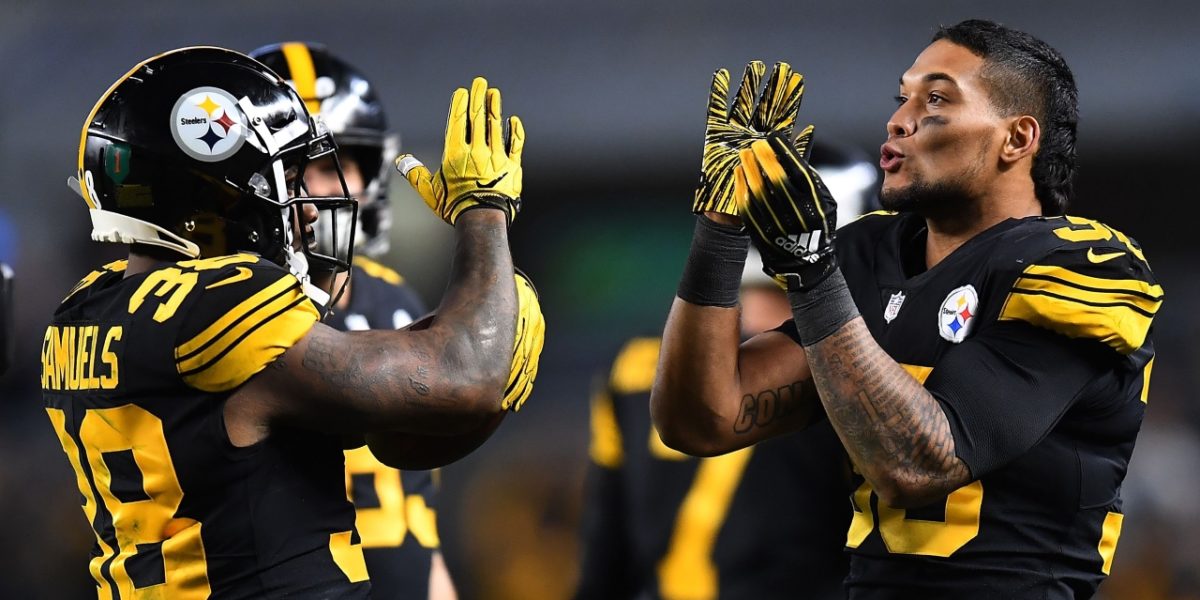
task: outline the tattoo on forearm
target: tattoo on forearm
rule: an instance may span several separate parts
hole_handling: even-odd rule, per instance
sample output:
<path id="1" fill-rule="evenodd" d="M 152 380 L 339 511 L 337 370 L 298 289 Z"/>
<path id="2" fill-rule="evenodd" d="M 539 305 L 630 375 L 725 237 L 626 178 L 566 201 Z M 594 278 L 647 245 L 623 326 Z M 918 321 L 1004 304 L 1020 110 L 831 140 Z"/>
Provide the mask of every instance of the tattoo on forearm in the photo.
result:
<path id="1" fill-rule="evenodd" d="M 446 413 L 445 407 L 459 402 L 451 391 L 478 386 L 480 390 L 496 389 L 497 407 L 510 362 L 516 304 L 512 265 L 507 250 L 506 227 L 470 218 L 457 227 L 458 243 L 450 283 L 434 323 L 426 330 L 404 334 L 403 339 L 389 331 L 356 332 L 349 344 L 346 337 L 313 329 L 301 362 L 315 385 L 323 385 L 361 401 L 370 414 L 412 417 L 423 414 L 433 419 Z"/>
<path id="2" fill-rule="evenodd" d="M 775 389 L 766 389 L 754 394 L 747 394 L 743 397 L 738 417 L 733 426 L 734 432 L 738 434 L 746 434 L 756 427 L 767 427 L 779 419 L 787 416 L 797 411 L 803 405 L 802 392 L 805 381 L 798 381 Z"/>
<path id="3" fill-rule="evenodd" d="M 915 486 L 931 490 L 931 496 L 945 494 L 968 482 L 971 475 L 965 465 L 955 454 L 952 434 L 946 417 L 936 400 L 914 379 L 901 368 L 877 345 L 862 320 L 856 320 L 825 340 L 806 349 L 816 385 L 830 418 L 850 455 L 861 470 L 886 468 L 900 474 Z"/>

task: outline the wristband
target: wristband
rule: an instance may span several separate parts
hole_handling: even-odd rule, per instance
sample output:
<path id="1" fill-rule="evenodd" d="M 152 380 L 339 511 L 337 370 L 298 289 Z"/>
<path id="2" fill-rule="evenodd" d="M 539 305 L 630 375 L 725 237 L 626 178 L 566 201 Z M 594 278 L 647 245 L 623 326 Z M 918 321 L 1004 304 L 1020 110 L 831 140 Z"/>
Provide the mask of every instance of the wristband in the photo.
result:
<path id="1" fill-rule="evenodd" d="M 823 280 L 814 287 L 801 291 L 789 291 L 788 295 L 801 345 L 806 347 L 818 343 L 836 331 L 843 325 L 860 315 L 840 269 L 834 268 Z"/>
<path id="2" fill-rule="evenodd" d="M 693 304 L 704 306 L 735 307 L 738 303 L 741 278 L 751 238 L 740 228 L 717 223 L 702 215 L 697 215 L 690 252 L 677 291 L 678 298 Z"/>

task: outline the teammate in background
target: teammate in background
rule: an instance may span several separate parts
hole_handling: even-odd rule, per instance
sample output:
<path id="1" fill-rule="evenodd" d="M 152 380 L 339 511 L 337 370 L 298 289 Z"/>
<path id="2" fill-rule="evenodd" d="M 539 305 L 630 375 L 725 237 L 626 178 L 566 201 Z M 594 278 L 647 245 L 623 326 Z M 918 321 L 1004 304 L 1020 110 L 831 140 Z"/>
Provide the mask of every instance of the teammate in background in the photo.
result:
<path id="1" fill-rule="evenodd" d="M 314 270 L 313 278 L 320 286 L 345 285 L 345 291 L 324 323 L 341 331 L 402 328 L 427 311 L 418 295 L 397 272 L 372 260 L 388 252 L 391 217 L 388 183 L 399 148 L 399 135 L 389 130 L 385 110 L 371 82 L 360 71 L 318 44 L 291 42 L 262 47 L 249 54 L 292 84 L 313 115 L 320 115 L 338 143 L 338 158 L 350 195 L 358 200 L 358 229 L 354 232 L 355 256 L 350 273 Z M 356 522 L 372 583 L 373 596 L 380 598 L 456 598 L 453 583 L 442 558 L 436 519 L 436 487 L 432 471 L 398 471 L 380 463 L 366 447 L 346 450 L 347 492 L 356 509 Z M 332 157 L 309 164 L 304 179 L 305 188 L 315 196 L 335 194 L 341 183 Z M 328 252 L 335 234 L 327 221 L 315 223 L 318 251 Z"/>
<path id="2" fill-rule="evenodd" d="M 852 555 L 847 585 L 850 598 L 1089 598 L 1109 571 L 1122 523 L 1120 490 L 1145 406 L 1153 357 L 1150 326 L 1163 296 L 1136 241 L 1098 222 L 1063 215 L 1072 195 L 1077 109 L 1074 77 L 1059 53 L 1031 35 L 976 19 L 941 29 L 900 79 L 899 107 L 889 120 L 880 165 L 885 171 L 881 199 L 888 212 L 865 217 L 834 233 L 833 198 L 784 129 L 771 127 L 795 112 L 735 112 L 728 119 L 752 124 L 727 142 L 739 158 L 724 165 L 732 172 L 733 203 L 697 202 L 698 222 L 692 253 L 666 326 L 660 365 L 651 399 L 655 424 L 670 447 L 705 456 L 728 452 L 812 423 L 823 408 L 859 473 L 847 543 Z M 766 271 L 788 285 L 794 321 L 738 346 L 735 271 L 751 242 L 761 251 Z M 742 400 L 784 388 L 774 418 L 743 425 L 762 408 Z M 715 94 L 710 113 L 721 117 L 725 99 Z M 742 88 L 752 97 L 758 82 L 753 72 Z"/>
<path id="3" fill-rule="evenodd" d="M 129 256 L 86 275 L 56 311 L 42 346 L 42 384 L 47 413 L 77 478 L 84 512 L 98 539 L 89 568 L 101 597 L 237 598 L 284 597 L 366 598 L 371 590 L 351 506 L 346 497 L 342 445 L 357 436 L 385 463 L 401 468 L 442 464 L 485 438 L 514 399 L 505 395 L 515 377 L 529 379 L 528 328 L 521 329 L 506 232 L 519 207 L 523 131 L 515 116 L 503 135 L 499 93 L 480 78 L 452 95 L 442 174 L 448 184 L 430 206 L 454 228 L 457 242 L 450 282 L 435 317 L 418 329 L 343 333 L 322 324 L 310 293 L 326 304 L 332 297 L 309 282 L 309 263 L 348 269 L 353 255 L 350 236 L 337 235 L 328 254 L 317 251 L 313 220 L 331 219 L 333 231 L 353 231 L 356 210 L 349 210 L 350 225 L 339 224 L 345 207 L 355 207 L 344 182 L 333 196 L 313 197 L 302 188 L 307 165 L 336 154 L 331 135 L 283 80 L 257 61 L 231 50 L 196 46 L 162 54 L 136 65 L 101 97 L 82 128 L 77 176 L 69 181 L 90 207 L 94 240 L 129 244 Z M 486 164 L 464 165 L 456 158 L 474 151 L 494 157 Z M 494 136 L 467 136 L 470 131 L 491 130 Z M 508 185 L 482 185 L 500 178 Z"/>
<path id="4" fill-rule="evenodd" d="M 851 513 L 843 497 L 852 489 L 844 450 L 827 422 L 779 439 L 714 458 L 693 458 L 665 446 L 650 423 L 649 398 L 661 340 L 656 336 L 631 339 L 619 353 L 592 399 L 589 483 L 584 512 L 583 560 L 576 600 L 614 600 L 640 598 L 673 600 L 794 598 L 800 588 L 809 599 L 844 598 L 843 584 L 849 560 L 842 550 Z M 838 208 L 848 221 L 875 206 L 876 167 L 843 148 L 819 144 L 814 149 L 814 163 L 845 200 Z M 757 252 L 751 251 L 741 278 L 741 337 L 746 340 L 791 318 L 790 304 L 777 283 L 763 273 Z M 760 400 L 770 403 L 772 391 Z"/>

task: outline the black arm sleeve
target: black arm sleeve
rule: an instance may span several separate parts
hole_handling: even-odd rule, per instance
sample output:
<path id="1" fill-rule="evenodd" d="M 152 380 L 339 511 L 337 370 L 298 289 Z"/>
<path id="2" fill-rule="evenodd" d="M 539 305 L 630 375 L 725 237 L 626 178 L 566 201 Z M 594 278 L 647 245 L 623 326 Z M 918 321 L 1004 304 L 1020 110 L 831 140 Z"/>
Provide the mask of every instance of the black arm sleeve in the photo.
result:
<path id="1" fill-rule="evenodd" d="M 999 322 L 947 352 L 934 368 L 925 386 L 945 410 L 954 439 L 956 454 L 969 468 L 973 477 L 977 479 L 1006 464 L 1027 451 L 1044 438 L 1093 381 L 1111 369 L 1115 354 L 1101 344 L 1088 340 L 1076 340 L 1021 322 Z"/>

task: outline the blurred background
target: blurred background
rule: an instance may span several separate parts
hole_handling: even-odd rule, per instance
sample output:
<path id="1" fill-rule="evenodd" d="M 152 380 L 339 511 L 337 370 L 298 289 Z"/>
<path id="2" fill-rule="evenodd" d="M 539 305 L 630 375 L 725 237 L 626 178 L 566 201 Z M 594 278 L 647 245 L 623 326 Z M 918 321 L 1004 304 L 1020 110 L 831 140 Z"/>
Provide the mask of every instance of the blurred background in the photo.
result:
<path id="1" fill-rule="evenodd" d="M 123 255 L 120 247 L 92 243 L 85 205 L 63 183 L 74 168 L 82 119 L 109 84 L 143 58 L 179 46 L 208 43 L 246 51 L 266 43 L 294 39 L 323 42 L 374 79 L 405 149 L 436 164 L 450 92 L 480 73 L 503 91 L 505 112 L 520 114 L 526 125 L 525 208 L 511 233 L 515 259 L 538 285 L 549 328 L 535 395 L 480 452 L 444 470 L 439 513 L 444 551 L 463 598 L 566 598 L 577 575 L 578 525 L 586 465 L 588 389 L 625 338 L 660 332 L 688 246 L 693 221 L 688 211 L 698 170 L 708 87 L 713 69 L 724 66 L 737 73 L 748 59 L 787 60 L 808 78 L 801 120 L 817 124 L 817 137 L 851 144 L 876 157 L 900 76 L 938 26 L 973 17 L 989 18 L 1031 32 L 1059 48 L 1073 68 L 1080 88 L 1079 177 L 1072 213 L 1101 220 L 1141 241 L 1168 297 L 1155 329 L 1158 353 L 1147 415 L 1125 487 L 1127 519 L 1103 598 L 1200 598 L 1200 408 L 1194 400 L 1200 380 L 1200 279 L 1197 268 L 1196 138 L 1200 136 L 1200 16 L 1192 2 L 1038 1 L 837 2 L 676 0 L 637 2 L 407 0 L 403 2 L 228 1 L 143 3 L 0 0 L 0 51 L 6 83 L 0 87 L 0 258 L 16 272 L 15 365 L 0 381 L 0 547 L 11 549 L 0 565 L 0 598 L 85 598 L 94 592 L 84 564 L 94 537 L 82 516 L 72 474 L 43 412 L 37 383 L 40 340 L 51 311 L 75 282 L 94 267 Z M 392 252 L 385 262 L 401 271 L 434 306 L 445 283 L 450 233 L 397 178 Z"/>

